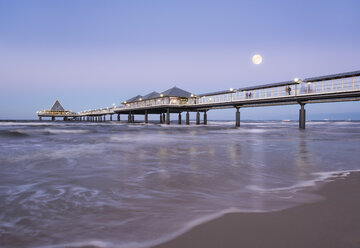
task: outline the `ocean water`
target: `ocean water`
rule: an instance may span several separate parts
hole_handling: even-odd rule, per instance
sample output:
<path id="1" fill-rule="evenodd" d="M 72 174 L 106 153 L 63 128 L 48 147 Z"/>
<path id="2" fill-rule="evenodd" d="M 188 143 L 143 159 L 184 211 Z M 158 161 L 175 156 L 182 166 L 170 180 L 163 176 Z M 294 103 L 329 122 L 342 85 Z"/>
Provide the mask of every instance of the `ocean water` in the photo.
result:
<path id="1" fill-rule="evenodd" d="M 175 237 L 195 225 L 228 212 L 246 212 L 271 211 L 286 208 L 307 202 L 319 200 L 319 196 L 298 191 L 306 186 L 310 188 L 318 181 L 329 180 L 330 176 L 337 172 L 341 174 L 354 170 L 359 170 L 360 122 L 307 122 L 307 130 L 298 130 L 298 122 L 243 122 L 240 128 L 233 128 L 234 122 L 211 122 L 206 126 L 186 125 L 132 124 L 114 122 L 100 123 L 72 122 L 0 122 L 0 247 L 148 247 Z"/>

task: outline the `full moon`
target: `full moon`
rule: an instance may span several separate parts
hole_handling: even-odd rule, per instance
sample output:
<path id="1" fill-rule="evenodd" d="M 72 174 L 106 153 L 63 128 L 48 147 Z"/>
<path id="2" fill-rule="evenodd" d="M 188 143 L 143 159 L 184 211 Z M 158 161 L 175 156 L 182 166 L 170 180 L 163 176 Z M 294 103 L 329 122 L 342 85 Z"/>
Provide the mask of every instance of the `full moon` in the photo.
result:
<path id="1" fill-rule="evenodd" d="M 253 64 L 256 64 L 257 65 L 262 63 L 262 56 L 258 54 L 257 54 L 253 56 L 252 59 Z"/>

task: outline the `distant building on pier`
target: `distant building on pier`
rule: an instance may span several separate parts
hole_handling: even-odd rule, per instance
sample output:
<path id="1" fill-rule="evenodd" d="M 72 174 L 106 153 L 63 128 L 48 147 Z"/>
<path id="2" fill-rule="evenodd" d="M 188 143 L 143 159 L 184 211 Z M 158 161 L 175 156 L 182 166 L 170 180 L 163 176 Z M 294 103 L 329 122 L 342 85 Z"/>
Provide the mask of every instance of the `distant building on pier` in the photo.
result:
<path id="1" fill-rule="evenodd" d="M 78 116 L 78 114 L 74 112 L 66 110 L 63 107 L 57 99 L 49 110 L 42 110 L 37 112 L 37 114 L 39 118 L 39 120 L 42 120 L 42 117 L 51 117 L 51 120 L 55 121 L 55 117 L 64 117 L 64 120 L 66 120 L 69 118 L 73 118 Z"/>
<path id="2" fill-rule="evenodd" d="M 176 87 L 174 87 L 169 89 L 161 93 L 159 93 L 155 91 L 148 94 L 144 96 L 138 95 L 123 102 L 123 105 L 127 107 L 135 107 L 150 106 L 164 104 L 175 104 L 179 105 L 186 104 L 194 104 L 196 101 L 196 96 L 193 94 L 187 91 L 181 89 Z"/>

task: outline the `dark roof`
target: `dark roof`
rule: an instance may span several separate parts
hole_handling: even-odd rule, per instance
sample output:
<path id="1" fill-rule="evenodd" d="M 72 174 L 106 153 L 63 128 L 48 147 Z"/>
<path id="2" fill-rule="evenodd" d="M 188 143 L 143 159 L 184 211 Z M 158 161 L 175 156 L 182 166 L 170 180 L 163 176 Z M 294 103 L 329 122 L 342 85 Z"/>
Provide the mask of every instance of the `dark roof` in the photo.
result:
<path id="1" fill-rule="evenodd" d="M 311 82 L 327 80 L 343 78 L 348 77 L 356 76 L 360 76 L 360 71 L 352 71 L 354 72 L 350 72 L 335 74 L 327 75 L 323 76 L 308 78 L 304 79 L 303 81 L 307 82 Z"/>
<path id="2" fill-rule="evenodd" d="M 190 97 L 191 95 L 191 93 L 176 87 L 176 86 L 174 87 L 169 89 L 161 93 L 163 96 L 167 96 L 182 97 Z"/>
<path id="3" fill-rule="evenodd" d="M 160 97 L 160 93 L 159 93 L 155 91 L 152 92 L 142 97 L 143 100 L 147 100 L 156 98 Z"/>
<path id="4" fill-rule="evenodd" d="M 143 97 L 140 95 L 138 95 L 134 97 L 127 100 L 125 101 L 128 103 L 139 101 L 140 97 L 141 98 Z"/>
<path id="5" fill-rule="evenodd" d="M 201 97 L 203 96 L 206 96 L 219 95 L 232 93 L 238 91 L 244 91 L 260 89 L 275 87 L 291 85 L 298 84 L 297 82 L 291 81 L 286 81 L 282 82 L 269 84 L 267 84 L 256 86 L 252 86 L 236 89 L 232 90 L 234 91 L 227 90 L 215 92 L 203 94 L 196 95 Z"/>
<path id="6" fill-rule="evenodd" d="M 57 99 L 51 108 L 50 111 L 65 111 L 64 109 L 58 100 Z"/>

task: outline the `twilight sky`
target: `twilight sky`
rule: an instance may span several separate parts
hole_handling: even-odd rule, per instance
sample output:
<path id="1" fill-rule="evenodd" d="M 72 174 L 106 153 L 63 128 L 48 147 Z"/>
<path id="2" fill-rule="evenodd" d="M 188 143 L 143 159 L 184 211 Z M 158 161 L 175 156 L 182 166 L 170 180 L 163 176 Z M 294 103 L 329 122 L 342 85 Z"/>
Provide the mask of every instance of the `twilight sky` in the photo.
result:
<path id="1" fill-rule="evenodd" d="M 155 90 L 161 92 L 175 85 L 196 94 L 241 87 L 289 80 L 295 77 L 303 78 L 350 71 L 360 70 L 360 0 L 348 1 L 268 1 L 158 0 L 129 0 L 115 1 L 71 0 L 33 1 L 0 0 L 0 119 L 35 119 L 37 110 L 50 108 L 57 98 L 66 109 L 76 111 L 111 106 L 139 94 L 143 95 Z M 360 102 L 306 105 L 308 118 L 360 119 Z M 242 119 L 297 119 L 299 106 L 252 108 L 242 110 Z M 234 110 L 209 111 L 208 119 L 234 119 Z M 262 65 L 252 65 L 251 58 L 256 52 L 264 56 Z"/>

